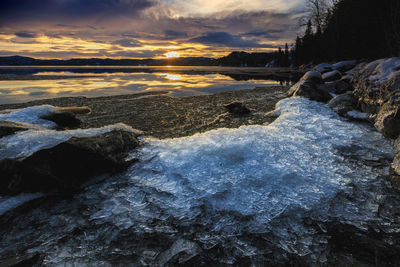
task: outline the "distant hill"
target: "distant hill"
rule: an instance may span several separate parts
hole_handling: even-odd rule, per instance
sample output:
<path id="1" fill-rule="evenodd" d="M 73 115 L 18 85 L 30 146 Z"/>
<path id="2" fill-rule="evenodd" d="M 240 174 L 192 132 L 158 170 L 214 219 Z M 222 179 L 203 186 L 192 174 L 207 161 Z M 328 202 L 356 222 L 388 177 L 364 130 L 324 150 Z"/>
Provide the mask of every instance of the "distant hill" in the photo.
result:
<path id="1" fill-rule="evenodd" d="M 36 59 L 28 57 L 18 56 L 11 56 L 7 57 L 0 57 L 0 66 L 153 66 L 176 65 L 186 65 L 190 66 L 197 65 L 210 65 L 214 59 L 210 58 L 200 57 L 176 58 L 168 59 L 130 59 L 88 58 L 89 59 L 82 58 L 70 59 L 66 60 L 52 59 Z"/>
<path id="2" fill-rule="evenodd" d="M 233 66 L 264 67 L 268 64 L 271 65 L 271 62 L 281 62 L 276 58 L 280 56 L 279 52 L 263 53 L 233 52 L 226 56 L 216 59 L 204 57 L 188 57 L 164 59 L 131 59 L 87 58 L 80 58 L 64 60 L 56 59 L 37 59 L 29 57 L 19 56 L 0 57 L 0 66 L 164 66 L 168 65 L 181 66 Z M 281 66 L 277 63 L 276 67 Z"/>

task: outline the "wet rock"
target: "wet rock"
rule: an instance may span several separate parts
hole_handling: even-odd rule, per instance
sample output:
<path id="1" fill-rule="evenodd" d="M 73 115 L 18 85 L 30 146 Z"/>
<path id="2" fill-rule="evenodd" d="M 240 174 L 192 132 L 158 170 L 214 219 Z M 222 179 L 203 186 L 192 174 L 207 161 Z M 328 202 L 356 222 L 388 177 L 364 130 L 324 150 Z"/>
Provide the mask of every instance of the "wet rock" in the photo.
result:
<path id="1" fill-rule="evenodd" d="M 322 78 L 320 73 L 315 71 L 309 71 L 301 78 L 299 82 L 298 82 L 290 88 L 288 92 L 288 96 L 300 96 L 308 98 L 308 99 L 323 102 L 329 101 L 332 97 L 329 92 L 329 91 L 323 83 Z"/>
<path id="2" fill-rule="evenodd" d="M 40 129 L 40 127 L 38 126 L 33 125 L 25 123 L 21 123 L 4 120 L 0 120 L 0 138 L 13 134 L 20 131 L 25 131 L 31 129 Z"/>
<path id="3" fill-rule="evenodd" d="M 65 111 L 61 112 L 57 112 L 46 115 L 40 118 L 45 119 L 53 122 L 57 124 L 57 126 L 64 128 L 68 128 L 72 129 L 77 128 L 81 125 L 81 120 L 78 119 L 74 113 L 68 111 Z"/>
<path id="4" fill-rule="evenodd" d="M 41 150 L 25 158 L 19 159 L 5 159 L 0 162 L 0 194 L 6 194 L 11 195 L 23 192 L 51 192 L 65 194 L 75 193 L 79 190 L 81 185 L 93 177 L 109 173 L 117 173 L 127 168 L 130 164 L 124 160 L 129 152 L 138 146 L 137 134 L 133 132 L 118 129 L 107 133 L 88 137 L 74 137 L 65 142 L 51 148 Z"/>
<path id="5" fill-rule="evenodd" d="M 331 71 L 323 74 L 322 77 L 323 81 L 326 82 L 334 81 L 339 80 L 342 76 L 342 75 L 339 71 L 335 70 L 333 71 Z"/>
<path id="6" fill-rule="evenodd" d="M 241 103 L 239 102 L 233 102 L 224 106 L 227 108 L 229 112 L 230 113 L 234 115 L 239 116 L 246 115 L 251 113 L 251 111 Z"/>
<path id="7" fill-rule="evenodd" d="M 354 104 L 355 104 L 352 92 L 348 92 L 343 94 L 338 95 L 333 98 L 328 102 L 328 106 L 334 110 L 337 113 L 342 116 L 345 116 L 347 113 L 355 108 Z"/>

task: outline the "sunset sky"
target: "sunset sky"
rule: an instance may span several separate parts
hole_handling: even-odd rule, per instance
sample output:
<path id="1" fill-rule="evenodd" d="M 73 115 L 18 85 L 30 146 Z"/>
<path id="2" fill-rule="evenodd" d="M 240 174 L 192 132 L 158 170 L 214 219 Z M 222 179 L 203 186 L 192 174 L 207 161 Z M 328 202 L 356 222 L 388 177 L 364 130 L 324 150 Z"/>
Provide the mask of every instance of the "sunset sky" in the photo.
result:
<path id="1" fill-rule="evenodd" d="M 0 56 L 20 55 L 41 58 L 105 57 L 114 58 L 151 58 L 200 56 L 217 57 L 225 55 L 232 51 L 260 52 L 273 50 L 287 42 L 291 43 L 299 32 L 297 20 L 304 10 L 304 0 L 180 0 L 8 0 L 1 0 L 0 5 Z"/>

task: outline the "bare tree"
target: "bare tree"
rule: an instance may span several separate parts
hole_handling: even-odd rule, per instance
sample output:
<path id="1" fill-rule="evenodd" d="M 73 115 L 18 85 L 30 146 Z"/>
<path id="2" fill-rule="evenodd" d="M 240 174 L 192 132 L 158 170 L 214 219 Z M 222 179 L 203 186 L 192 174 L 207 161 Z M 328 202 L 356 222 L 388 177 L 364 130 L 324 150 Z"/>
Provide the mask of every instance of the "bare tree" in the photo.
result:
<path id="1" fill-rule="evenodd" d="M 306 0 L 305 16 L 300 19 L 299 24 L 302 26 L 306 26 L 308 21 L 311 21 L 314 26 L 314 30 L 317 32 L 321 32 L 325 23 L 329 8 L 335 4 L 338 0 Z"/>

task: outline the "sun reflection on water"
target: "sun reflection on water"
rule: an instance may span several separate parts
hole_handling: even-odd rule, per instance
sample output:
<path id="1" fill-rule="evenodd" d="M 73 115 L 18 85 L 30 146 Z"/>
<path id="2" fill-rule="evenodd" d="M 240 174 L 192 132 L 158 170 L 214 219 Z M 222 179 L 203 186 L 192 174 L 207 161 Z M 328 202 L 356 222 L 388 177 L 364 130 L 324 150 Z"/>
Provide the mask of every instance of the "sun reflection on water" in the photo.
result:
<path id="1" fill-rule="evenodd" d="M 232 90 L 251 89 L 257 86 L 280 84 L 279 82 L 270 80 L 258 80 L 238 81 L 228 76 L 220 74 L 182 74 L 163 72 L 147 73 L 143 72 L 93 73 L 74 73 L 70 71 L 58 72 L 46 71 L 48 72 L 40 72 L 36 75 L 63 76 L 69 76 L 64 78 L 43 80 L 18 80 L 0 81 L 0 104 L 22 102 L 46 98 L 62 97 L 81 96 L 92 97 L 113 95 L 128 94 L 149 91 L 169 91 L 172 96 L 200 95 Z M 78 78 L 71 78 L 71 76 L 81 76 Z"/>

